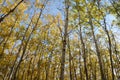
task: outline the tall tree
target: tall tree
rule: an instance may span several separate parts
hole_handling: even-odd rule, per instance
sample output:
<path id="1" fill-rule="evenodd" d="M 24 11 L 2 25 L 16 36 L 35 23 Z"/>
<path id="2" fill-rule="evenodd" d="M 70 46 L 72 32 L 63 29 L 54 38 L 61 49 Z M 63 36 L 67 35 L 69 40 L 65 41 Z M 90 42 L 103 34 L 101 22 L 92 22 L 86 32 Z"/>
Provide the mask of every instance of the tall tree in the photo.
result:
<path id="1" fill-rule="evenodd" d="M 66 14 L 65 19 L 64 32 L 63 40 L 62 41 L 62 46 L 63 44 L 62 50 L 61 63 L 61 67 L 60 80 L 64 80 L 64 72 L 65 64 L 65 60 L 66 46 L 67 42 L 68 30 L 67 32 L 68 28 L 68 24 L 69 18 L 68 20 L 69 16 L 69 0 L 66 0 L 64 1 L 65 5 L 65 16 Z"/>

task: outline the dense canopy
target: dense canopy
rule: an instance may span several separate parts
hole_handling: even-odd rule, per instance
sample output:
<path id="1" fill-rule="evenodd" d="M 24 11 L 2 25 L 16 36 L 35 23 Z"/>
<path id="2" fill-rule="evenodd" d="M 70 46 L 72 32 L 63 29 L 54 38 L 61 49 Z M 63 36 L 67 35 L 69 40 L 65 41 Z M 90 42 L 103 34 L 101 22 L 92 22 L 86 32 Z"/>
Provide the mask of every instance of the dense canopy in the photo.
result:
<path id="1" fill-rule="evenodd" d="M 0 0 L 0 80 L 116 80 L 120 79 L 120 21 L 120 0 Z"/>

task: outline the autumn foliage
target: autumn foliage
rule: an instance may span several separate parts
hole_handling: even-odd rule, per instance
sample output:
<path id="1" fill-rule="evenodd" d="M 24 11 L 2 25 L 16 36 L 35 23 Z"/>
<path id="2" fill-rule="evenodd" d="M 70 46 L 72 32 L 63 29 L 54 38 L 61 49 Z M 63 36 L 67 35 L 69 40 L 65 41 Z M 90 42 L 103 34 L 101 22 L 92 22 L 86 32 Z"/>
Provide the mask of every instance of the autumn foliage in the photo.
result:
<path id="1" fill-rule="evenodd" d="M 118 80 L 120 77 L 120 31 L 119 33 L 120 27 L 120 0 L 0 0 L 0 80 Z"/>

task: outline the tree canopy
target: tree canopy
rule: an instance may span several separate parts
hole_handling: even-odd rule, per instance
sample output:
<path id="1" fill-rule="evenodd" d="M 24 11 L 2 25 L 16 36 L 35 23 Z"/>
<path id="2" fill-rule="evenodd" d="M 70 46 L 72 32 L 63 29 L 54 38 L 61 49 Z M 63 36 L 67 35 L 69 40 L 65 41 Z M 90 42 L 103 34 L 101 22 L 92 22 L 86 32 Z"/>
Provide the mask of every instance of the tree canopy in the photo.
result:
<path id="1" fill-rule="evenodd" d="M 120 27 L 120 0 L 0 0 L 0 80 L 119 80 L 120 78 L 120 31 L 119 33 Z"/>

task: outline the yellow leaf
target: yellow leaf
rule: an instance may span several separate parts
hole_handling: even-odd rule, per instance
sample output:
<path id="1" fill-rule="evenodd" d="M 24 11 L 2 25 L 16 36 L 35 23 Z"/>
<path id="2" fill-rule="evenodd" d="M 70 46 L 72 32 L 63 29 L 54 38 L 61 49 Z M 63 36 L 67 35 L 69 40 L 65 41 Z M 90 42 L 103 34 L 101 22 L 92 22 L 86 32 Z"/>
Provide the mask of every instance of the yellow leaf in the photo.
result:
<path id="1" fill-rule="evenodd" d="M 7 13 L 10 9 L 7 7 L 3 7 L 1 11 L 4 13 Z"/>
<path id="2" fill-rule="evenodd" d="M 80 0 L 75 0 L 75 2 L 80 2 Z"/>
<path id="3" fill-rule="evenodd" d="M 26 6 L 25 3 L 21 3 L 18 7 L 19 10 L 24 11 L 28 8 Z"/>
<path id="4" fill-rule="evenodd" d="M 2 1 L 4 0 L 0 0 L 0 4 L 2 4 Z"/>

